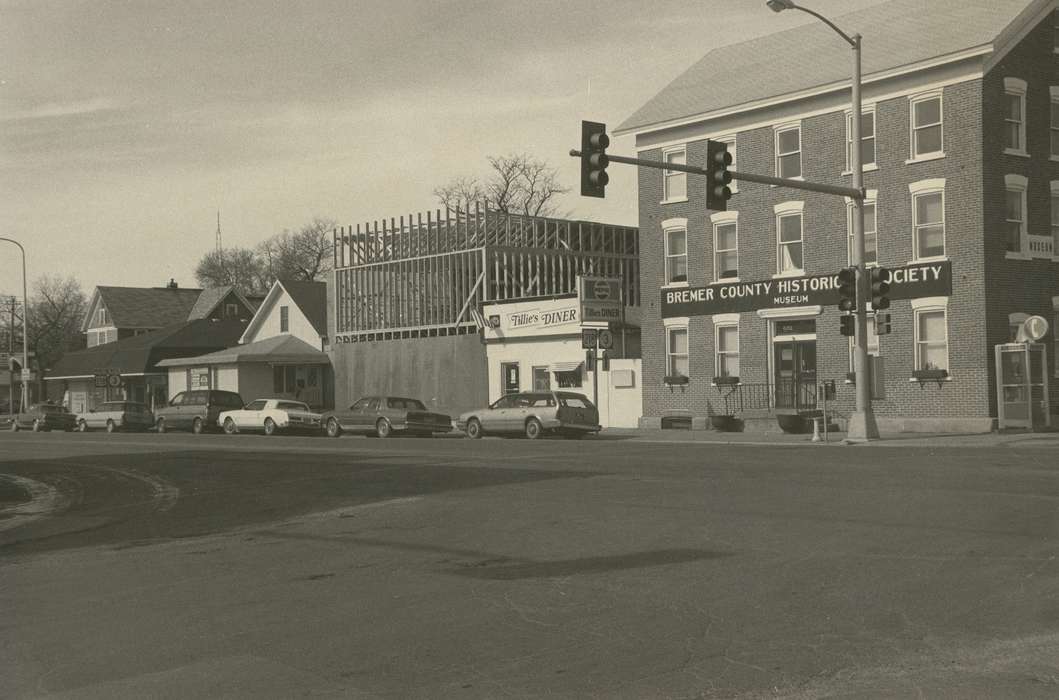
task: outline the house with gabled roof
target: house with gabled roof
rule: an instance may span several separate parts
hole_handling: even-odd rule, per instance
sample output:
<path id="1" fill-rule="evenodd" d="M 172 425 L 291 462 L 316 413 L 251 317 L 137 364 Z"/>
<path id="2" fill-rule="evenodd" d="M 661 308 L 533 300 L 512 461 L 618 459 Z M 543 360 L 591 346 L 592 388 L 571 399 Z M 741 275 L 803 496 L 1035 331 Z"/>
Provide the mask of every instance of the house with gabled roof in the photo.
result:
<path id="1" fill-rule="evenodd" d="M 158 365 L 168 371 L 168 384 L 171 395 L 190 389 L 210 388 L 237 392 L 247 401 L 259 398 L 289 398 L 303 401 L 316 408 L 333 407 L 334 383 L 330 359 L 327 353 L 327 295 L 325 282 L 280 280 L 274 283 L 245 329 L 237 345 L 202 355 L 162 361 Z"/>
<path id="2" fill-rule="evenodd" d="M 705 166 L 708 140 L 727 143 L 732 171 L 852 187 L 851 152 L 860 150 L 864 180 L 866 263 L 887 270 L 893 305 L 868 324 L 873 409 L 881 430 L 981 431 L 996 425 L 1001 410 L 1025 427 L 1047 423 L 1048 400 L 1059 405 L 1059 167 L 1059 15 L 1055 0 L 891 0 L 827 18 L 843 31 L 863 36 L 862 114 L 851 114 L 852 51 L 826 24 L 809 17 L 799 26 L 712 50 L 665 86 L 621 124 L 614 134 L 632 136 L 640 159 Z M 812 414 L 821 410 L 820 382 L 833 381 L 837 387 L 828 407 L 841 425 L 854 406 L 851 342 L 841 333 L 837 293 L 828 285 L 851 260 L 853 202 L 832 195 L 736 180 L 725 212 L 707 209 L 704 180 L 683 172 L 639 169 L 640 289 L 657 301 L 643 304 L 643 425 L 656 427 L 679 422 L 706 427 L 713 416 L 743 418 L 748 425 L 781 413 Z M 999 354 L 1028 315 L 1055 321 L 1041 344 L 1048 347 L 1047 379 L 1027 368 L 998 372 Z M 853 118 L 860 122 L 860 143 L 852 143 Z M 773 16 L 761 2 L 762 23 Z"/>

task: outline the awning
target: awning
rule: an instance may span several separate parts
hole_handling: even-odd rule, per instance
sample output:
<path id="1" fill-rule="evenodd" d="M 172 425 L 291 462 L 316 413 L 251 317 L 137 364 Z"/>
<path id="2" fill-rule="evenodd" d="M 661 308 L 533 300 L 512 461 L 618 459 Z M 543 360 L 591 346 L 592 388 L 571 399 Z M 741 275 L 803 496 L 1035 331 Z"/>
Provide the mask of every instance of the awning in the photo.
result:
<path id="1" fill-rule="evenodd" d="M 236 346 L 204 355 L 163 360 L 157 363 L 159 367 L 192 367 L 225 364 L 255 363 L 325 365 L 330 364 L 329 355 L 288 334 L 282 334 L 249 344 Z"/>
<path id="2" fill-rule="evenodd" d="M 572 362 L 558 362 L 550 364 L 550 371 L 554 373 L 559 372 L 572 372 L 579 371 L 584 362 L 581 361 L 576 361 Z"/>

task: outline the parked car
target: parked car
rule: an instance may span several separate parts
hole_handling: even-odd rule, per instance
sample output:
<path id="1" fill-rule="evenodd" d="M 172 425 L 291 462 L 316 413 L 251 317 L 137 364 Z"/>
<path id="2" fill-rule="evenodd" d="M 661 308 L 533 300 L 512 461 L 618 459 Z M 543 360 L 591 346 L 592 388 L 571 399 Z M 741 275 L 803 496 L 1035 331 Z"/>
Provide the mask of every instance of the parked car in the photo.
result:
<path id="1" fill-rule="evenodd" d="M 508 434 L 521 434 L 530 439 L 537 439 L 548 433 L 555 433 L 576 439 L 601 430 L 597 408 L 584 396 L 575 392 L 527 392 L 505 395 L 486 408 L 467 412 L 458 416 L 457 427 L 473 439 L 481 438 L 485 433 Z"/>
<path id="2" fill-rule="evenodd" d="M 124 401 L 113 401 L 103 403 L 97 408 L 77 416 L 77 429 L 81 432 L 86 432 L 93 429 L 104 429 L 107 433 L 122 430 L 146 430 L 154 425 L 154 416 L 148 407 L 143 403 Z"/>
<path id="3" fill-rule="evenodd" d="M 306 403 L 282 399 L 258 399 L 237 410 L 227 410 L 219 414 L 217 423 L 226 433 L 231 434 L 244 431 L 260 431 L 267 435 L 272 435 L 280 431 L 304 432 L 317 433 L 321 430 L 321 414 L 312 412 Z"/>
<path id="4" fill-rule="evenodd" d="M 170 430 L 190 430 L 196 434 L 216 428 L 221 412 L 244 407 L 244 401 L 238 393 L 221 390 L 201 390 L 182 391 L 172 398 L 166 406 L 157 408 L 154 412 L 155 427 L 160 434 Z"/>
<path id="5" fill-rule="evenodd" d="M 323 417 L 324 427 L 328 436 L 337 437 L 343 432 L 355 432 L 371 434 L 383 438 L 399 433 L 422 436 L 452 431 L 452 419 L 448 415 L 429 411 L 421 401 L 415 399 L 387 396 L 368 396 L 358 400 L 347 409 L 327 412 Z"/>
<path id="6" fill-rule="evenodd" d="M 59 429 L 66 431 L 72 431 L 76 425 L 76 416 L 61 405 L 46 402 L 31 405 L 28 411 L 14 414 L 10 426 L 12 431 L 18 431 L 22 429 L 28 429 L 35 432 Z"/>

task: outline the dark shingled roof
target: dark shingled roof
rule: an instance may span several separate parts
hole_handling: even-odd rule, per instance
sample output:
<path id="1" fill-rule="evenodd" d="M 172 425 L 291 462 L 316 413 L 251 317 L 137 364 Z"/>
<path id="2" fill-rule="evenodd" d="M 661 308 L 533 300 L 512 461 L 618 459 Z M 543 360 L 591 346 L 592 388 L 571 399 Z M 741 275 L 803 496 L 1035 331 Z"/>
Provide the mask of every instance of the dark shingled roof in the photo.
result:
<path id="1" fill-rule="evenodd" d="M 323 337 L 327 337 L 327 300 L 326 283 L 317 281 L 303 281 L 281 280 L 281 284 L 312 325 L 318 334 Z"/>
<path id="2" fill-rule="evenodd" d="M 161 328 L 186 321 L 202 290 L 187 288 L 144 288 L 105 286 L 98 286 L 98 290 L 103 304 L 107 310 L 113 326 L 120 328 Z"/>
<path id="3" fill-rule="evenodd" d="M 635 132 L 654 126 L 843 82 L 849 84 L 851 72 L 851 47 L 822 22 L 804 15 L 808 23 L 793 28 L 713 50 L 659 92 L 618 127 L 617 132 Z M 866 79 L 874 74 L 992 44 L 1025 9 L 1045 7 L 1042 0 L 892 0 L 829 19 L 848 34 L 861 33 L 863 40 L 862 70 Z M 762 23 L 772 15 L 761 2 Z"/>

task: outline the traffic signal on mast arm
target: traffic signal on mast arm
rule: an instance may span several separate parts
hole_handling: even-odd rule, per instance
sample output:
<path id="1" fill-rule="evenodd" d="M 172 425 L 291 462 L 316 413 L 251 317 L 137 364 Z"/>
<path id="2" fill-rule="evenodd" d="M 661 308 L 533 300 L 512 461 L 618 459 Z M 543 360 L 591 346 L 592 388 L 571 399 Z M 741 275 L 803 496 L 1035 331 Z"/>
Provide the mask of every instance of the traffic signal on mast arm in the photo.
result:
<path id="1" fill-rule="evenodd" d="M 609 181 L 609 177 L 606 171 L 609 161 L 605 151 L 609 144 L 609 138 L 606 133 L 606 124 L 587 121 L 582 121 L 581 164 L 581 195 L 600 198 L 605 198 L 605 188 Z"/>
<path id="2" fill-rule="evenodd" d="M 707 184 L 706 201 L 707 209 L 715 211 L 725 211 L 727 201 L 733 194 L 728 186 L 732 180 L 732 174 L 727 170 L 732 161 L 732 155 L 727 151 L 728 146 L 725 142 L 707 140 Z"/>
<path id="3" fill-rule="evenodd" d="M 890 307 L 890 299 L 886 296 L 889 292 L 891 286 L 889 281 L 890 273 L 886 268 L 879 267 L 875 267 L 870 270 L 871 304 L 873 309 L 878 311 L 886 309 Z"/>
<path id="4" fill-rule="evenodd" d="M 838 305 L 839 310 L 845 312 L 856 311 L 857 288 L 856 277 L 857 267 L 848 267 L 840 270 L 838 274 L 838 289 L 840 297 Z"/>

